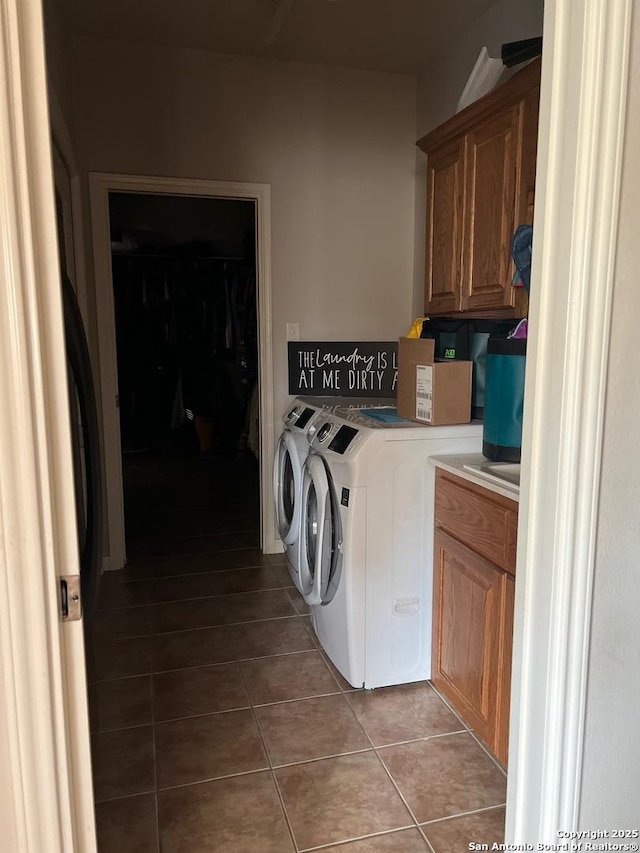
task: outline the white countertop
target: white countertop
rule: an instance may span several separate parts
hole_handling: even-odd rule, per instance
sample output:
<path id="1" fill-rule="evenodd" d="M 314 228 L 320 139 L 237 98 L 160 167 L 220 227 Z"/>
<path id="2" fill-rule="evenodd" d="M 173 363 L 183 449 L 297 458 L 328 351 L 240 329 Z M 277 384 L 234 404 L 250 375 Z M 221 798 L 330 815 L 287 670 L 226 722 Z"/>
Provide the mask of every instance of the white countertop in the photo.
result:
<path id="1" fill-rule="evenodd" d="M 430 461 L 437 467 L 450 472 L 481 487 L 515 501 L 519 502 L 519 489 L 516 485 L 503 484 L 487 479 L 480 474 L 467 469 L 463 466 L 470 465 L 481 465 L 489 461 L 481 454 L 444 454 L 430 457 Z"/>

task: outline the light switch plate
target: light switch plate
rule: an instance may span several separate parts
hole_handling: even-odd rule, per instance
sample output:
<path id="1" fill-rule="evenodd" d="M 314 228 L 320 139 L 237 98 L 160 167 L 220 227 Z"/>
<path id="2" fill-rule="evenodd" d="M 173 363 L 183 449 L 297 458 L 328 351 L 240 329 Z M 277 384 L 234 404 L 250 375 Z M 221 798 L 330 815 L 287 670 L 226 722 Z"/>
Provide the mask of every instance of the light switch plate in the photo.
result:
<path id="1" fill-rule="evenodd" d="M 299 323 L 287 323 L 286 327 L 287 331 L 287 341 L 300 341 L 300 327 Z"/>

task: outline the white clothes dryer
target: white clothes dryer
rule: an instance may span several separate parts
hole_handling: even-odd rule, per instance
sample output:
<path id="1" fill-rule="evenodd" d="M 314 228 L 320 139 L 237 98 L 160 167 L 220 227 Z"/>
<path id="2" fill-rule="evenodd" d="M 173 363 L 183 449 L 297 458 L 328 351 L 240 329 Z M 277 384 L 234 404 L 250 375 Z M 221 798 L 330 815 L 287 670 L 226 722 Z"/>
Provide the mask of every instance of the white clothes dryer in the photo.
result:
<path id="1" fill-rule="evenodd" d="M 428 457 L 436 454 L 481 452 L 482 424 L 436 427 L 422 426 L 387 412 L 363 414 L 356 410 L 317 416 L 310 454 L 302 470 L 303 492 L 298 564 L 301 592 L 311 607 L 311 618 L 319 640 L 335 666 L 354 687 L 373 688 L 430 678 L 435 474 Z"/>
<path id="2" fill-rule="evenodd" d="M 314 432 L 314 424 L 318 413 L 339 409 L 347 411 L 358 408 L 386 408 L 395 406 L 395 400 L 386 398 L 308 397 L 298 396 L 287 408 L 283 416 L 284 428 L 279 438 L 274 457 L 273 487 L 278 531 L 283 543 L 292 580 L 299 591 L 303 592 L 299 574 L 299 539 L 302 498 L 302 468 L 309 452 L 309 442 Z"/>

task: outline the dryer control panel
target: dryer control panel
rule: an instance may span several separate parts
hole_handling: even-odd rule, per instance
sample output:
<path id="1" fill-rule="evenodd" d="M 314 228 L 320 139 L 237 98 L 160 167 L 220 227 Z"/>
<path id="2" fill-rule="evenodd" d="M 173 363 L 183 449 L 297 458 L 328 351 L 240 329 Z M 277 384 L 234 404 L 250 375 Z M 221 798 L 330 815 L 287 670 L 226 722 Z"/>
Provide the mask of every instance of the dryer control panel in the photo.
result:
<path id="1" fill-rule="evenodd" d="M 343 455 L 358 433 L 358 430 L 349 426 L 344 425 L 340 427 L 328 446 L 330 450 Z"/>
<path id="2" fill-rule="evenodd" d="M 339 456 L 350 457 L 358 453 L 361 447 L 372 431 L 350 423 L 345 423 L 344 419 L 329 415 L 325 418 L 321 417 L 314 422 L 315 434 L 309 437 L 309 441 L 312 448 L 319 452 L 330 456 L 334 453 Z"/>
<path id="3" fill-rule="evenodd" d="M 284 420 L 289 427 L 296 427 L 297 429 L 304 430 L 307 426 L 315 413 L 317 411 L 310 407 L 296 405 L 285 415 Z"/>

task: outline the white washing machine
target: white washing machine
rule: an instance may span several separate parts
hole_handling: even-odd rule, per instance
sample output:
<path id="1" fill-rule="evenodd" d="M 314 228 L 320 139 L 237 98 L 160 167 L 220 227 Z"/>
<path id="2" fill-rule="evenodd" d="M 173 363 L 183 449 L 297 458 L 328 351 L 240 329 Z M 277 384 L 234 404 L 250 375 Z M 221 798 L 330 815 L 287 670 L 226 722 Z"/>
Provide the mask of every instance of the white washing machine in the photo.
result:
<path id="1" fill-rule="evenodd" d="M 348 411 L 357 408 L 385 408 L 396 405 L 394 399 L 380 398 L 310 397 L 298 396 L 287 408 L 283 416 L 284 428 L 279 438 L 274 457 L 273 487 L 278 531 L 283 542 L 292 580 L 298 589 L 303 592 L 299 574 L 299 541 L 302 483 L 302 467 L 308 455 L 310 438 L 313 434 L 316 416 L 322 411 L 333 411 L 339 408 Z"/>
<path id="2" fill-rule="evenodd" d="M 399 419 L 387 410 L 369 414 L 346 410 L 341 413 L 324 413 L 316 418 L 310 453 L 303 467 L 298 566 L 301 592 L 312 607 L 311 618 L 320 642 L 335 666 L 354 687 L 374 688 L 430 678 L 435 472 L 428 459 L 433 454 L 481 452 L 482 423 L 434 428 Z"/>

